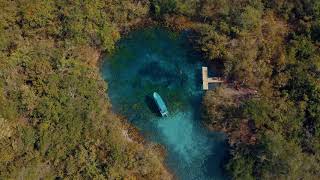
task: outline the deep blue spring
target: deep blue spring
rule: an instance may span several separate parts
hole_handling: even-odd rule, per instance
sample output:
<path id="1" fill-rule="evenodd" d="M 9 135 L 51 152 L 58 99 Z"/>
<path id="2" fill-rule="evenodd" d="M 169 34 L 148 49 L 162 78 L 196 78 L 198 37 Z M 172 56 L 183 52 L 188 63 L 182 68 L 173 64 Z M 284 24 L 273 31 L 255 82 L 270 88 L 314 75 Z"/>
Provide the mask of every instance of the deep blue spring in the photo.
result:
<path id="1" fill-rule="evenodd" d="M 115 112 L 125 115 L 131 123 L 137 127 L 144 136 L 148 140 L 162 144 L 166 149 L 168 153 L 166 160 L 167 165 L 177 177 L 178 179 L 187 180 L 226 179 L 223 169 L 224 161 L 227 150 L 226 138 L 223 134 L 215 132 L 210 132 L 201 124 L 201 102 L 203 94 L 201 79 L 201 56 L 194 51 L 187 37 L 187 32 L 179 34 L 163 28 L 154 27 L 139 30 L 132 32 L 121 40 L 118 44 L 115 52 L 106 57 L 101 69 L 103 77 L 108 82 L 108 94 Z M 162 97 L 166 103 L 169 110 L 169 116 L 165 118 L 160 117 L 152 97 L 152 92 L 158 92 Z"/>

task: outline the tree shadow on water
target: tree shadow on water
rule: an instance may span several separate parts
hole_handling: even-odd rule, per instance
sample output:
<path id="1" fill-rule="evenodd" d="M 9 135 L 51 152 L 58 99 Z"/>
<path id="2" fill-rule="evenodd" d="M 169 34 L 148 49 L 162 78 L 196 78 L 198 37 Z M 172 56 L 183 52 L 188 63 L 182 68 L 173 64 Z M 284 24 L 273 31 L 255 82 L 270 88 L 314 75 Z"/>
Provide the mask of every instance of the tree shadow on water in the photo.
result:
<path id="1" fill-rule="evenodd" d="M 145 101 L 150 111 L 154 114 L 160 117 L 162 116 L 160 114 L 158 108 L 153 98 L 149 95 L 148 94 L 145 98 Z"/>
<path id="2" fill-rule="evenodd" d="M 216 145 L 212 147 L 212 154 L 210 154 L 204 162 L 203 166 L 206 176 L 216 179 L 228 179 L 227 175 L 226 177 L 225 174 L 228 172 L 226 172 L 224 167 L 225 163 L 228 159 L 229 158 L 227 154 L 224 154 L 224 150 L 225 152 L 227 147 L 227 143 L 226 141 L 222 141 L 217 143 L 216 144 Z"/>

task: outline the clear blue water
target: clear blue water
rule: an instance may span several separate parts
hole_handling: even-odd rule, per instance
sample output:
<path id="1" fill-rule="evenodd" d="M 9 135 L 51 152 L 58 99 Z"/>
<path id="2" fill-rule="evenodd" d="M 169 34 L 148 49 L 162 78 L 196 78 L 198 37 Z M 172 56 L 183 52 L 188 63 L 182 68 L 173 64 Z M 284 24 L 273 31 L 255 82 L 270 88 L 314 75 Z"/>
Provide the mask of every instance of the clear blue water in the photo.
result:
<path id="1" fill-rule="evenodd" d="M 118 43 L 118 49 L 113 54 L 106 57 L 102 67 L 102 73 L 103 77 L 108 83 L 108 93 L 115 112 L 125 115 L 131 123 L 135 125 L 148 140 L 162 144 L 166 148 L 167 152 L 166 162 L 171 171 L 175 174 L 178 179 L 189 180 L 226 179 L 222 168 L 227 148 L 225 136 L 222 133 L 210 132 L 202 125 L 200 115 L 201 101 L 203 94 L 201 80 L 201 57 L 194 52 L 186 37 L 186 33 L 178 34 L 162 28 L 149 28 L 132 32 Z M 154 91 L 158 92 L 162 97 L 166 103 L 169 110 L 169 116 L 165 118 L 160 117 L 152 97 Z"/>

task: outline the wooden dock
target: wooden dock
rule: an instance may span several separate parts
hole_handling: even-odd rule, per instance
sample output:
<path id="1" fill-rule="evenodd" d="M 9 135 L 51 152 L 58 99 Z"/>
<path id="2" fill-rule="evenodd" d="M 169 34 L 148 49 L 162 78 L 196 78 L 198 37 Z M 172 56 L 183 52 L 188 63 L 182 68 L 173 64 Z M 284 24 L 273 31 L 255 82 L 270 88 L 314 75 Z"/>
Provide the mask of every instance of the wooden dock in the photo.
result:
<path id="1" fill-rule="evenodd" d="M 210 77 L 209 79 L 208 74 L 208 68 L 206 67 L 202 67 L 202 72 L 203 88 L 204 90 L 208 90 L 209 88 L 209 83 L 222 83 L 225 81 L 222 78 L 218 77 Z"/>

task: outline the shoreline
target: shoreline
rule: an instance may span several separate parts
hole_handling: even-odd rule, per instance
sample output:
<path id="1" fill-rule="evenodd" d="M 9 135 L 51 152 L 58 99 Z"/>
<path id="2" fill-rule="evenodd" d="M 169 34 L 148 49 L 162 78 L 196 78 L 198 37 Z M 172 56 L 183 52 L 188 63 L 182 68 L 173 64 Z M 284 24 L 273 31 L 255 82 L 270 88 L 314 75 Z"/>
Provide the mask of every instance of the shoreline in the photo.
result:
<path id="1" fill-rule="evenodd" d="M 157 156 L 159 156 L 164 169 L 170 178 L 171 179 L 177 179 L 175 174 L 170 170 L 165 161 L 167 154 L 167 152 L 164 146 L 160 144 L 154 143 L 150 141 L 146 140 L 146 139 L 134 125 L 128 122 L 126 117 L 111 110 L 116 116 L 118 116 L 121 122 L 122 126 L 122 134 L 127 141 L 131 143 L 136 143 L 142 145 L 144 149 L 145 148 L 151 147 L 153 149 Z M 135 23 L 135 24 L 130 26 L 129 29 L 125 29 L 120 30 L 121 36 L 124 36 L 131 32 L 140 28 L 145 28 L 159 25 L 159 23 L 157 22 L 152 20 L 151 18 L 147 18 Z M 102 51 L 97 49 L 98 52 L 99 50 L 100 56 L 99 54 L 98 59 L 96 65 L 97 70 L 98 69 L 99 73 L 101 72 L 101 68 L 104 62 L 104 57 L 108 55 L 108 53 Z M 106 95 L 109 100 L 108 94 L 106 91 Z M 102 80 L 107 83 L 103 78 Z M 112 107 L 112 103 L 110 102 L 110 103 Z"/>
<path id="2" fill-rule="evenodd" d="M 163 145 L 151 142 L 151 141 L 146 140 L 146 139 L 139 131 L 134 125 L 128 122 L 126 117 L 113 111 L 110 107 L 110 111 L 119 118 L 122 126 L 122 136 L 130 143 L 136 143 L 142 145 L 143 149 L 147 149 L 151 147 L 157 157 L 158 155 L 159 157 L 162 165 L 165 172 L 169 178 L 170 179 L 176 179 L 176 175 L 169 169 L 165 161 L 167 153 L 166 150 Z M 148 17 L 132 24 L 128 27 L 125 27 L 119 30 L 119 32 L 121 36 L 119 40 L 124 36 L 125 36 L 131 32 L 140 28 L 145 28 L 159 25 L 159 22 L 157 22 Z M 104 57 L 105 57 L 109 54 L 112 54 L 112 52 L 110 53 L 100 50 L 102 49 L 96 46 L 94 51 L 100 55 L 94 57 L 95 62 L 94 66 L 97 70 L 100 76 L 98 77 L 102 80 L 106 83 L 107 83 L 101 76 L 101 68 L 105 60 Z M 109 96 L 107 91 L 106 93 L 105 91 L 107 100 L 109 101 Z M 110 103 L 112 107 L 112 103 L 110 102 Z"/>
<path id="3" fill-rule="evenodd" d="M 165 161 L 167 155 L 167 151 L 165 147 L 162 145 L 161 144 L 152 142 L 146 139 L 140 132 L 133 124 L 128 122 L 126 117 L 122 116 L 120 119 L 124 127 L 123 132 L 125 134 L 123 134 L 128 141 L 131 142 L 137 143 L 143 145 L 144 148 L 149 148 L 153 149 L 157 156 L 158 155 L 161 159 L 163 166 L 164 164 L 163 168 L 170 174 L 172 180 L 173 179 L 177 179 L 175 173 L 168 167 Z"/>
<path id="4" fill-rule="evenodd" d="M 198 54 L 200 52 L 201 60 L 204 64 L 214 66 L 210 61 L 206 59 L 203 53 L 197 48 L 197 44 L 193 38 L 197 36 L 196 32 L 193 27 L 195 22 L 188 20 L 187 25 L 182 26 L 174 22 L 169 21 L 165 19 L 159 22 L 154 20 L 150 18 L 147 18 L 135 23 L 128 27 L 119 31 L 121 33 L 121 37 L 119 40 L 124 36 L 133 31 L 143 28 L 158 26 L 166 28 L 174 32 L 179 33 L 183 31 L 191 31 L 191 34 L 186 36 L 191 44 L 192 42 L 192 47 Z M 170 174 L 172 179 L 176 179 L 176 175 L 169 169 L 165 161 L 167 155 L 167 151 L 163 145 L 156 143 L 154 143 L 146 139 L 134 125 L 128 122 L 126 117 L 111 110 L 116 116 L 120 117 L 121 124 L 123 125 L 122 134 L 127 141 L 140 144 L 145 148 L 152 146 L 152 148 L 159 156 L 161 158 L 164 169 Z M 107 53 L 100 50 L 100 55 L 96 65 L 100 73 L 103 64 L 105 60 L 104 57 L 111 53 Z M 200 120 L 205 126 L 203 127 L 210 131 L 214 131 L 219 132 L 226 133 L 228 140 L 229 138 L 228 134 L 222 130 L 214 130 L 213 128 L 209 128 L 206 124 L 202 116 Z M 179 20 L 180 18 L 184 19 L 186 17 L 173 17 Z M 108 92 L 107 95 L 108 97 Z M 229 145 L 229 141 L 228 142 Z"/>

